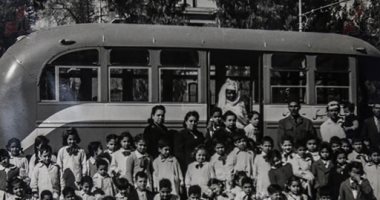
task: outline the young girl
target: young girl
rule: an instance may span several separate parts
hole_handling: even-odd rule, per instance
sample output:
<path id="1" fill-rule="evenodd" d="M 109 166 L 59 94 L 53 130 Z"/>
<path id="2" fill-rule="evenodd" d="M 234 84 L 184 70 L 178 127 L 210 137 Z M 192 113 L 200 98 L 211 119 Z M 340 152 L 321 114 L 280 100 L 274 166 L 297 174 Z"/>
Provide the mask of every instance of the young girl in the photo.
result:
<path id="1" fill-rule="evenodd" d="M 331 159 L 332 155 L 332 151 L 329 144 L 327 143 L 322 143 L 320 146 L 319 155 L 320 153 L 320 159 L 312 164 L 312 166 L 311 170 L 315 178 L 314 188 L 318 191 L 321 187 L 327 186 L 331 186 L 329 181 L 334 167 L 334 165 Z"/>
<path id="2" fill-rule="evenodd" d="M 268 174 L 271 168 L 270 161 L 269 163 L 268 155 L 272 150 L 274 142 L 272 138 L 268 136 L 264 136 L 262 140 L 261 150 L 261 154 L 258 154 L 255 158 L 253 168 L 253 178 L 256 182 L 256 195 L 259 197 L 263 198 L 268 195 L 267 190 L 267 188 L 270 184 L 269 178 Z"/>
<path id="3" fill-rule="evenodd" d="M 351 152 L 351 145 L 350 141 L 346 138 L 342 138 L 341 141 L 341 149 L 345 151 L 346 155 L 349 155 Z"/>
<path id="4" fill-rule="evenodd" d="M 231 188 L 228 192 L 229 199 L 234 199 L 238 193 L 242 192 L 242 187 L 241 182 L 243 178 L 247 177 L 246 173 L 243 171 L 237 171 L 233 176 L 233 178 L 231 182 L 229 183 Z"/>
<path id="5" fill-rule="evenodd" d="M 18 178 L 14 178 L 9 182 L 8 191 L 11 194 L 5 199 L 10 200 L 30 200 L 32 199 L 26 192 L 28 188 L 25 182 L 22 180 Z"/>
<path id="6" fill-rule="evenodd" d="M 332 171 L 330 183 L 330 187 L 331 195 L 332 200 L 337 200 L 338 198 L 339 192 L 339 188 L 342 182 L 348 178 L 348 173 L 346 168 L 347 164 L 347 156 L 346 152 L 341 149 L 339 149 L 335 152 L 333 160 L 334 162 L 334 167 Z"/>
<path id="7" fill-rule="evenodd" d="M 29 177 L 32 177 L 34 167 L 39 161 L 39 155 L 38 155 L 40 147 L 43 145 L 47 145 L 49 144 L 49 140 L 44 136 L 40 135 L 35 138 L 34 147 L 34 153 L 31 157 L 29 161 Z M 54 164 L 57 160 L 56 156 L 54 155 L 52 155 L 51 159 Z"/>
<path id="8" fill-rule="evenodd" d="M 253 140 L 256 143 L 260 141 L 261 141 L 261 137 L 262 135 L 261 131 L 259 127 L 260 113 L 256 111 L 251 111 L 253 112 L 248 113 L 248 118 L 250 121 L 250 122 L 244 129 L 245 133 L 248 138 Z"/>
<path id="9" fill-rule="evenodd" d="M 225 185 L 229 175 L 226 165 L 226 161 L 227 157 L 225 150 L 225 145 L 223 141 L 219 141 L 218 139 L 214 139 L 212 143 L 214 148 L 214 153 L 210 160 L 210 163 L 212 167 L 215 172 L 216 179 L 222 181 Z"/>
<path id="10" fill-rule="evenodd" d="M 28 178 L 29 172 L 28 173 L 29 167 L 28 161 L 25 157 L 21 156 L 22 152 L 21 143 L 19 139 L 15 138 L 11 138 L 8 142 L 6 146 L 10 156 L 9 163 L 15 166 L 19 169 L 19 177 L 23 179 Z"/>
<path id="11" fill-rule="evenodd" d="M 341 139 L 339 137 L 335 136 L 334 136 L 332 137 L 331 138 L 329 142 L 333 153 L 333 154 L 335 153 L 337 149 L 341 148 Z"/>
<path id="12" fill-rule="evenodd" d="M 153 191 L 152 174 L 152 161 L 150 156 L 147 152 L 147 149 L 146 142 L 142 134 L 136 136 L 134 140 L 135 142 L 136 150 L 131 153 L 131 156 L 128 157 L 126 163 L 127 172 L 126 176 L 129 182 L 130 182 L 133 186 L 134 182 L 133 176 L 134 178 L 136 174 L 138 172 L 144 172 L 148 177 L 147 182 L 148 180 L 148 184 L 147 187 L 149 191 Z"/>
<path id="13" fill-rule="evenodd" d="M 348 155 L 348 161 L 350 162 L 354 161 L 362 163 L 363 167 L 368 161 L 368 156 L 365 154 L 364 149 L 363 140 L 359 138 L 353 138 L 352 143 L 352 147 L 353 151 L 349 154 Z"/>
<path id="14" fill-rule="evenodd" d="M 228 200 L 228 196 L 226 194 L 224 189 L 224 185 L 223 182 L 217 179 L 215 179 L 213 178 L 209 180 L 208 185 L 209 189 L 206 195 L 204 196 L 208 197 L 205 199 L 216 200 Z"/>
<path id="15" fill-rule="evenodd" d="M 97 159 L 96 162 L 97 171 L 94 175 L 93 178 L 94 186 L 96 189 L 100 189 L 104 192 L 107 197 L 107 195 L 114 196 L 116 193 L 116 189 L 112 179 L 109 175 L 108 172 L 108 167 L 109 165 L 107 161 L 103 159 Z"/>
<path id="16" fill-rule="evenodd" d="M 159 192 L 154 198 L 154 200 L 179 200 L 179 197 L 177 195 L 173 195 L 171 191 L 172 190 L 171 183 L 168 179 L 161 179 L 159 182 Z"/>
<path id="17" fill-rule="evenodd" d="M 17 177 L 19 174 L 19 169 L 15 166 L 9 163 L 9 159 L 10 157 L 8 151 L 4 149 L 0 149 L 0 191 L 6 191 L 7 189 L 7 182 L 11 180 L 13 177 Z"/>
<path id="18" fill-rule="evenodd" d="M 171 193 L 175 195 L 179 195 L 182 187 L 183 188 L 185 186 L 184 181 L 183 175 L 178 161 L 175 157 L 171 155 L 171 150 L 169 144 L 166 140 L 161 140 L 158 142 L 158 146 L 160 154 L 153 162 L 153 175 L 154 189 L 155 191 L 159 191 L 159 186 L 160 180 L 164 179 L 164 178 L 170 181 L 171 185 Z"/>
<path id="19" fill-rule="evenodd" d="M 308 200 L 308 196 L 307 195 L 302 193 L 302 187 L 300 179 L 298 177 L 292 176 L 288 181 L 286 185 L 287 192 L 286 194 L 287 200 Z"/>
<path id="20" fill-rule="evenodd" d="M 65 188 L 67 186 L 77 187 L 83 175 L 87 172 L 86 157 L 85 151 L 81 148 L 78 145 L 81 141 L 77 131 L 75 128 L 71 128 L 64 131 L 63 136 L 63 147 L 58 151 L 57 162 L 60 168 L 61 172 L 61 188 Z"/>
<path id="21" fill-rule="evenodd" d="M 271 164 L 271 168 L 269 172 L 269 177 L 271 185 L 272 184 L 279 184 L 283 189 L 288 179 L 293 176 L 293 172 L 291 164 L 282 162 L 281 158 L 281 154 L 278 150 L 274 150 L 269 153 L 269 159 Z"/>
<path id="22" fill-rule="evenodd" d="M 115 151 L 116 152 L 119 148 L 118 136 L 114 134 L 110 134 L 106 136 L 106 148 L 104 152 L 105 153 L 110 155 L 111 157 Z"/>
<path id="23" fill-rule="evenodd" d="M 86 175 L 93 177 L 93 175 L 97 172 L 96 161 L 98 157 L 103 151 L 101 142 L 97 141 L 93 142 L 89 142 L 91 143 L 88 145 L 88 154 L 87 159 L 88 157 L 86 164 L 87 162 L 87 170 Z"/>
<path id="24" fill-rule="evenodd" d="M 93 182 L 92 178 L 88 176 L 84 176 L 81 181 L 80 184 L 80 191 L 78 191 L 76 192 L 77 196 L 78 196 L 83 200 L 94 200 L 95 198 L 92 192 L 93 186 Z"/>
<path id="25" fill-rule="evenodd" d="M 33 196 L 40 196 L 43 190 L 48 190 L 53 192 L 54 199 L 55 198 L 59 197 L 60 191 L 60 170 L 58 165 L 54 164 L 51 160 L 52 150 L 49 145 L 43 145 L 38 149 L 40 149 L 38 154 L 39 156 L 39 163 L 35 165 L 31 178 L 31 182 L 30 186 L 32 191 L 35 195 Z"/>
<path id="26" fill-rule="evenodd" d="M 195 161 L 189 164 L 187 170 L 185 178 L 186 189 L 187 188 L 188 190 L 191 185 L 198 185 L 202 188 L 202 192 L 207 190 L 207 185 L 208 181 L 212 178 L 215 178 L 215 173 L 211 166 L 209 162 L 206 161 L 208 155 L 205 146 L 201 145 L 197 147 L 196 147 L 194 151 L 194 153 Z"/>
<path id="27" fill-rule="evenodd" d="M 290 163 L 293 158 L 294 158 L 295 154 L 293 151 L 293 138 L 290 136 L 286 136 L 282 138 L 281 146 L 282 152 L 282 162 L 286 163 L 288 162 Z"/>
<path id="28" fill-rule="evenodd" d="M 296 143 L 295 147 L 296 151 L 296 154 L 290 163 L 292 166 L 293 171 L 294 175 L 300 179 L 301 183 L 302 189 L 306 191 L 309 196 L 312 196 L 312 184 L 314 180 L 314 176 L 311 171 L 312 158 L 311 155 L 306 153 L 306 145 L 303 143 Z"/>
<path id="29" fill-rule="evenodd" d="M 314 162 L 320 159 L 319 153 L 318 150 L 319 143 L 319 139 L 315 137 L 309 137 L 306 141 L 306 143 L 307 153 L 311 155 L 313 159 L 313 163 Z"/>
<path id="30" fill-rule="evenodd" d="M 110 167 L 111 174 L 118 176 L 124 177 L 126 178 L 128 172 L 127 171 L 127 160 L 131 155 L 132 151 L 134 150 L 133 145 L 133 139 L 130 133 L 128 132 L 122 132 L 119 137 L 119 141 L 121 148 L 112 154 L 112 159 Z"/>

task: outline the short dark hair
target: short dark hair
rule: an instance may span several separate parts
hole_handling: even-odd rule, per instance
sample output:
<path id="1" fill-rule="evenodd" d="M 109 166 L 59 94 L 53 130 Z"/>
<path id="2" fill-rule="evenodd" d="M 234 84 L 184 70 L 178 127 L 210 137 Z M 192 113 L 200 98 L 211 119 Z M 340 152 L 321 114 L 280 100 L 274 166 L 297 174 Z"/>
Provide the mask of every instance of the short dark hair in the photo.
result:
<path id="1" fill-rule="evenodd" d="M 244 186 L 242 185 L 249 183 L 247 184 L 252 184 L 253 186 L 253 180 L 252 179 L 248 177 L 244 177 L 241 182 L 242 186 Z"/>
<path id="2" fill-rule="evenodd" d="M 221 108 L 217 107 L 213 107 L 215 108 L 211 109 L 210 115 L 212 116 L 214 113 L 219 112 L 222 116 L 222 112 L 223 113 Z"/>
<path id="3" fill-rule="evenodd" d="M 3 161 L 5 159 L 9 159 L 10 157 L 9 152 L 5 149 L 0 149 L 0 161 Z"/>
<path id="4" fill-rule="evenodd" d="M 109 163 L 104 159 L 96 159 L 96 167 L 99 168 L 101 166 L 106 166 L 108 169 Z"/>
<path id="5" fill-rule="evenodd" d="M 129 133 L 131 132 L 125 131 L 121 133 L 119 137 L 119 144 L 122 139 L 123 141 L 123 138 L 128 138 L 128 139 L 131 144 L 135 143 L 133 142 L 133 138 L 131 134 Z"/>
<path id="6" fill-rule="evenodd" d="M 158 142 L 158 148 L 160 148 L 160 149 L 164 147 L 170 147 L 169 141 L 165 139 L 159 139 Z"/>
<path id="7" fill-rule="evenodd" d="M 94 156 L 96 152 L 99 148 L 102 148 L 102 145 L 100 141 L 92 141 L 94 142 L 90 142 L 88 146 L 88 150 L 89 156 Z"/>
<path id="8" fill-rule="evenodd" d="M 277 193 L 282 193 L 282 189 L 280 185 L 276 184 L 272 184 L 268 186 L 267 190 L 270 195 Z"/>
<path id="9" fill-rule="evenodd" d="M 126 178 L 118 178 L 115 180 L 115 184 L 116 186 L 119 190 L 123 190 L 123 189 L 125 190 L 129 188 L 130 186 L 130 184 Z"/>
<path id="10" fill-rule="evenodd" d="M 254 111 L 249 112 L 247 116 L 250 121 L 254 115 L 258 115 L 260 118 L 260 113 L 258 111 L 252 110 Z"/>
<path id="11" fill-rule="evenodd" d="M 89 187 L 92 188 L 94 184 L 93 183 L 93 179 L 89 176 L 86 176 L 82 177 L 80 181 L 80 185 L 84 185 L 82 184 L 87 183 L 91 186 Z"/>
<path id="12" fill-rule="evenodd" d="M 318 191 L 319 198 L 320 197 L 331 197 L 331 190 L 329 186 L 322 186 L 324 187 L 320 187 Z"/>
<path id="13" fill-rule="evenodd" d="M 347 109 L 351 112 L 354 112 L 355 110 L 355 104 L 349 102 L 345 102 L 343 105 L 343 108 L 349 108 Z"/>
<path id="14" fill-rule="evenodd" d="M 237 115 L 233 112 L 229 110 L 228 110 L 222 115 L 222 119 L 225 121 L 226 120 L 228 116 L 235 116 L 233 117 L 237 118 Z"/>
<path id="15" fill-rule="evenodd" d="M 193 194 L 197 195 L 201 195 L 202 191 L 200 186 L 198 185 L 193 185 L 189 187 L 188 191 L 188 195 L 191 196 Z"/>
<path id="16" fill-rule="evenodd" d="M 51 191 L 47 190 L 43 190 L 40 195 L 40 199 L 43 199 L 44 196 L 48 196 L 53 197 L 53 195 Z"/>
<path id="17" fill-rule="evenodd" d="M 341 145 L 341 139 L 339 137 L 335 136 L 334 136 L 332 137 L 331 137 L 329 142 L 331 146 L 333 144 L 337 144 Z"/>
<path id="18" fill-rule="evenodd" d="M 171 191 L 172 187 L 171 183 L 169 179 L 164 179 L 166 178 L 162 179 L 159 181 L 159 189 L 165 188 L 169 188 Z"/>
<path id="19" fill-rule="evenodd" d="M 294 141 L 293 137 L 288 135 L 284 135 L 281 139 L 281 144 L 282 144 L 286 141 L 290 141 L 293 145 Z"/>
<path id="20" fill-rule="evenodd" d="M 13 177 L 9 182 L 8 187 L 8 192 L 12 194 L 13 194 L 13 188 L 17 185 L 18 185 L 24 189 L 24 191 L 27 187 L 27 185 L 24 181 L 17 177 Z"/>
<path id="21" fill-rule="evenodd" d="M 320 150 L 327 149 L 330 155 L 331 158 L 332 154 L 332 150 L 330 144 L 326 142 L 322 142 L 319 149 L 319 153 L 320 152 L 322 151 Z"/>
<path id="22" fill-rule="evenodd" d="M 118 140 L 118 136 L 115 134 L 110 134 L 106 136 L 106 141 L 107 143 L 112 140 L 118 141 L 116 140 Z"/>
<path id="23" fill-rule="evenodd" d="M 139 134 L 134 137 L 134 142 L 137 143 L 141 141 L 146 141 L 143 134 Z"/>
<path id="24" fill-rule="evenodd" d="M 279 151 L 275 149 L 275 150 L 270 151 L 267 156 L 269 161 L 270 161 L 270 164 L 273 165 L 274 165 L 273 159 L 277 157 L 277 158 L 281 158 L 281 154 L 280 151 Z"/>
<path id="25" fill-rule="evenodd" d="M 262 142 L 260 143 L 264 144 L 264 142 L 268 142 L 272 144 L 273 147 L 274 143 L 273 139 L 269 136 L 265 136 L 262 138 Z"/>
<path id="26" fill-rule="evenodd" d="M 48 144 L 45 144 L 41 145 L 41 146 L 39 150 L 40 154 L 42 154 L 44 152 L 52 153 L 52 149 L 51 146 L 47 145 Z"/>
<path id="27" fill-rule="evenodd" d="M 362 163 L 354 161 L 353 161 L 347 164 L 347 171 L 350 173 L 351 172 L 353 168 L 355 168 L 359 170 L 359 174 L 362 175 L 364 174 L 363 166 Z"/>
<path id="28" fill-rule="evenodd" d="M 215 178 L 212 178 L 208 181 L 207 186 L 211 187 L 210 186 L 215 184 L 222 185 L 223 185 L 223 182 Z"/>
<path id="29" fill-rule="evenodd" d="M 8 140 L 6 147 L 9 151 L 9 149 L 12 143 L 16 143 L 16 146 L 17 144 L 20 148 L 21 146 L 21 141 L 17 138 L 10 138 L 12 139 Z"/>
<path id="30" fill-rule="evenodd" d="M 135 176 L 136 181 L 138 178 L 143 178 L 147 179 L 148 177 L 146 173 L 142 171 L 140 171 L 136 173 Z"/>
<path id="31" fill-rule="evenodd" d="M 234 137 L 232 137 L 234 142 L 236 142 L 243 139 L 247 140 L 247 138 L 245 134 L 241 132 L 237 132 L 237 133 L 232 136 Z"/>

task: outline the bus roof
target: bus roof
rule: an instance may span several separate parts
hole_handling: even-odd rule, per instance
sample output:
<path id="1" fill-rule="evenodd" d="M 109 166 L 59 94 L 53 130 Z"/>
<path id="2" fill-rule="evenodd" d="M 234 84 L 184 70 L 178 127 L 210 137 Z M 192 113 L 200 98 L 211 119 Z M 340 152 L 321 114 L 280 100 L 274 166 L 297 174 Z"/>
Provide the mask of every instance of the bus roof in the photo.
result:
<path id="1" fill-rule="evenodd" d="M 330 33 L 293 32 L 289 31 L 277 31 L 223 28 L 156 25 L 114 24 L 77 24 L 56 27 L 31 33 L 11 47 L 6 54 L 12 54 L 19 62 L 24 63 L 31 59 L 35 62 L 36 57 L 41 61 L 40 65 L 55 56 L 67 50 L 88 47 L 118 47 L 122 46 L 129 47 L 168 48 L 222 49 L 248 50 L 268 52 L 295 52 L 325 54 L 335 54 L 380 57 L 380 51 L 368 43 L 362 40 L 348 36 Z"/>

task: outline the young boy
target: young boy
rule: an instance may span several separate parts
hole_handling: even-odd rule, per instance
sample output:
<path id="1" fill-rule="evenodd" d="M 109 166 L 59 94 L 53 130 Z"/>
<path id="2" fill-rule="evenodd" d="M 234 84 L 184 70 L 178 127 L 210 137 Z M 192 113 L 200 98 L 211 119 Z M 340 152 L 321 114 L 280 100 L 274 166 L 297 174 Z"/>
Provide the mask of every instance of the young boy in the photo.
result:
<path id="1" fill-rule="evenodd" d="M 0 180 L 3 180 L 1 181 L 0 182 L 0 190 L 5 191 L 7 191 L 7 181 L 11 180 L 11 178 L 16 177 L 19 175 L 19 169 L 15 166 L 9 163 L 10 156 L 7 150 L 3 149 L 0 149 Z"/>
<path id="2" fill-rule="evenodd" d="M 350 162 L 354 161 L 359 162 L 363 165 L 365 165 L 366 164 L 368 160 L 368 156 L 364 153 L 363 142 L 364 141 L 360 138 L 353 138 L 352 141 L 352 146 L 353 150 L 348 156 L 348 161 Z"/>
<path id="3" fill-rule="evenodd" d="M 227 157 L 226 165 L 227 167 L 227 171 L 230 173 L 228 177 L 232 177 L 232 174 L 237 171 L 245 171 L 248 177 L 253 177 L 253 166 L 255 154 L 247 148 L 247 139 L 245 135 L 243 134 L 237 134 L 233 136 L 235 148 L 233 150 Z"/>
<path id="4" fill-rule="evenodd" d="M 112 156 L 112 154 L 118 150 L 118 136 L 114 134 L 110 134 L 106 136 L 106 148 L 104 152 Z"/>
<path id="5" fill-rule="evenodd" d="M 92 178 L 88 176 L 83 176 L 80 182 L 80 191 L 77 191 L 76 195 L 80 197 L 83 200 L 92 200 L 96 198 L 92 192 L 93 186 L 93 182 Z"/>
<path id="6" fill-rule="evenodd" d="M 116 179 L 115 184 L 119 192 L 115 196 L 117 200 L 128 200 L 129 197 L 131 193 L 131 186 L 128 181 L 127 179 L 123 178 L 118 178 L 120 179 Z"/>
<path id="7" fill-rule="evenodd" d="M 31 199 L 29 195 L 26 193 L 27 187 L 26 183 L 22 180 L 18 178 L 13 178 L 9 183 L 9 191 L 11 195 L 10 195 L 5 199 L 10 200 L 29 200 Z"/>
<path id="8" fill-rule="evenodd" d="M 377 199 L 380 199 L 380 175 L 379 177 L 380 171 L 380 150 L 378 149 L 372 149 L 370 152 L 370 158 L 371 162 L 367 163 L 364 167 L 364 171 L 369 182 L 374 191 L 374 194 Z"/>
<path id="9" fill-rule="evenodd" d="M 96 159 L 97 172 L 95 173 L 93 177 L 94 187 L 99 189 L 103 190 L 106 196 L 113 196 L 116 194 L 115 189 L 115 187 L 112 179 L 107 172 L 108 172 L 108 162 L 103 159 L 98 159 L 97 161 Z"/>
<path id="10" fill-rule="evenodd" d="M 129 199 L 138 200 L 153 200 L 154 196 L 154 194 L 147 189 L 148 175 L 141 171 L 139 172 L 137 172 L 135 176 L 135 181 L 136 189 L 135 191 L 131 193 L 131 198 Z"/>
<path id="11" fill-rule="evenodd" d="M 338 137 L 335 136 L 331 138 L 329 144 L 330 142 L 330 145 L 333 153 L 334 155 L 336 151 L 340 148 L 341 148 L 341 139 Z"/>
<path id="12" fill-rule="evenodd" d="M 269 195 L 269 197 L 264 200 L 285 200 L 286 198 L 283 193 L 283 191 L 281 187 L 282 186 L 280 186 L 276 184 L 272 184 L 268 186 L 267 191 Z"/>
<path id="13" fill-rule="evenodd" d="M 254 188 L 253 184 L 253 180 L 250 178 L 247 177 L 242 179 L 242 189 L 243 191 L 236 196 L 235 199 L 236 200 L 246 200 L 255 199 Z"/>
<path id="14" fill-rule="evenodd" d="M 172 187 L 171 186 L 171 182 L 167 179 L 161 179 L 159 182 L 159 192 L 154 198 L 154 200 L 179 200 L 179 197 L 176 195 L 171 194 Z"/>
<path id="15" fill-rule="evenodd" d="M 60 191 L 60 171 L 59 166 L 51 162 L 52 151 L 51 147 L 47 145 L 42 145 L 39 150 L 39 163 L 36 164 L 33 170 L 30 186 L 32 190 L 35 195 L 33 196 L 40 196 L 43 190 L 48 190 L 53 192 L 53 197 L 55 198 L 59 197 Z"/>
<path id="16" fill-rule="evenodd" d="M 200 186 L 196 185 L 193 185 L 189 187 L 188 192 L 188 200 L 201 200 L 201 195 L 202 191 Z"/>
<path id="17" fill-rule="evenodd" d="M 289 178 L 293 177 L 293 172 L 291 164 L 282 162 L 281 157 L 281 153 L 276 150 L 272 150 L 268 156 L 271 164 L 271 168 L 268 174 L 269 174 L 269 179 L 271 184 L 277 184 L 284 188 Z"/>
<path id="18" fill-rule="evenodd" d="M 319 152 L 318 153 L 319 139 L 317 138 L 312 136 L 312 137 L 307 138 L 306 143 L 307 153 L 311 155 L 313 159 L 313 163 L 314 162 L 320 159 Z"/>
<path id="19" fill-rule="evenodd" d="M 250 119 L 250 123 L 244 128 L 245 133 L 248 138 L 253 140 L 256 144 L 259 141 L 261 141 L 261 132 L 259 128 L 260 113 L 256 111 L 251 111 L 253 112 L 248 113 L 248 119 Z"/>
<path id="20" fill-rule="evenodd" d="M 67 186 L 63 189 L 62 193 L 63 199 L 66 200 L 77 200 L 78 198 L 78 196 L 76 196 L 75 191 L 75 189 L 73 187 Z"/>
<path id="21" fill-rule="evenodd" d="M 373 191 L 368 180 L 363 178 L 363 168 L 361 163 L 353 161 L 347 165 L 347 169 L 349 173 L 350 177 L 345 181 L 341 184 L 339 192 L 339 199 L 344 200 L 372 200 L 376 199 L 374 195 L 373 196 Z"/>
<path id="22" fill-rule="evenodd" d="M 53 200 L 53 195 L 49 190 L 45 190 L 43 191 L 42 191 L 40 196 L 40 200 Z"/>

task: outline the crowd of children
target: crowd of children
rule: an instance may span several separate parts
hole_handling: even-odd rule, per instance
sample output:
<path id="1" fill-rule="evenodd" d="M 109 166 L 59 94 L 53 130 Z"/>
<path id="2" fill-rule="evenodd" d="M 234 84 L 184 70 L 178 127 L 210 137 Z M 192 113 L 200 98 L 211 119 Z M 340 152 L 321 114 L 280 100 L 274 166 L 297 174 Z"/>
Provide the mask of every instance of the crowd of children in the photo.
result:
<path id="1" fill-rule="evenodd" d="M 184 130 L 173 134 L 164 125 L 165 107 L 156 105 L 152 111 L 148 126 L 144 133 L 134 137 L 127 131 L 118 135 L 112 134 L 107 135 L 105 149 L 100 141 L 89 142 L 87 150 L 80 147 L 81 140 L 77 130 L 73 128 L 65 130 L 63 134 L 63 145 L 55 156 L 47 138 L 39 135 L 35 140 L 34 153 L 28 160 L 23 154 L 20 140 L 16 138 L 10 139 L 5 149 L 0 149 L 0 200 L 10 199 L 19 200 L 47 200 L 58 199 L 93 200 L 97 199 L 138 200 L 260 200 L 369 200 L 380 199 L 380 150 L 370 145 L 368 140 L 359 137 L 351 130 L 347 138 L 331 137 L 330 142 L 323 142 L 318 136 L 310 135 L 303 140 L 295 140 L 291 135 L 284 135 L 279 143 L 279 150 L 275 146 L 275 142 L 271 137 L 262 135 L 259 126 L 260 113 L 256 112 L 249 113 L 251 123 L 243 130 L 236 127 L 236 114 L 228 111 L 223 114 L 221 109 L 214 109 L 205 135 L 197 130 L 199 115 L 194 111 L 187 113 L 184 120 Z M 156 131 L 158 135 L 151 139 Z"/>

